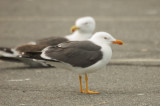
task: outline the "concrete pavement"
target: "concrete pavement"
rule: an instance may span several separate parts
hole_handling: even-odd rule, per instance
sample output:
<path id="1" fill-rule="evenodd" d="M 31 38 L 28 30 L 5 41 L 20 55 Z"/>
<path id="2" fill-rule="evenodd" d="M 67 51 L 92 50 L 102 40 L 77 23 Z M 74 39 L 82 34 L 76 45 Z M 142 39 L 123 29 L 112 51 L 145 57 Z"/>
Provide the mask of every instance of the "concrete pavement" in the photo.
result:
<path id="1" fill-rule="evenodd" d="M 112 34 L 116 38 L 124 41 L 126 45 L 120 46 L 112 45 L 113 51 L 113 60 L 105 69 L 89 75 L 89 88 L 93 90 L 101 92 L 99 95 L 91 95 L 81 94 L 79 91 L 79 85 L 78 76 L 66 70 L 54 69 L 34 69 L 20 63 L 15 63 L 0 61 L 0 106 L 96 106 L 100 105 L 109 106 L 160 106 L 160 62 L 155 60 L 160 60 L 160 50 L 159 46 L 160 34 L 160 1 L 158 0 L 91 0 L 66 0 L 64 1 L 54 0 L 2 0 L 0 2 L 0 46 L 14 47 L 15 46 L 29 41 L 51 36 L 63 36 L 70 33 L 69 28 L 73 25 L 76 18 L 86 16 L 93 16 L 96 20 L 97 24 L 96 31 L 106 31 Z M 128 61 L 133 58 L 136 61 Z M 141 62 L 137 60 L 141 58 Z M 113 61 L 118 59 L 120 61 Z M 154 61 L 147 61 L 152 60 Z"/>

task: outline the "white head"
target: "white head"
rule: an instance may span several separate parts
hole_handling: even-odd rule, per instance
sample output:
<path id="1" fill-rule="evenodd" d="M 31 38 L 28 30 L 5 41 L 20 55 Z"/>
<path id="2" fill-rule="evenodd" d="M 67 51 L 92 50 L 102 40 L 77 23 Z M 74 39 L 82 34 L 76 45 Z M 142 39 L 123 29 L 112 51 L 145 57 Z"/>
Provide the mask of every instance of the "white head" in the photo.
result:
<path id="1" fill-rule="evenodd" d="M 89 17 L 83 17 L 76 20 L 75 24 L 76 25 L 72 27 L 71 30 L 73 32 L 79 31 L 81 33 L 88 33 L 92 34 L 95 29 L 95 25 L 96 25 L 94 18 L 87 16 Z"/>
<path id="2" fill-rule="evenodd" d="M 104 32 L 96 32 L 92 37 L 90 40 L 91 40 L 97 44 L 102 45 L 107 45 L 105 44 L 109 45 L 113 43 L 113 44 L 117 44 L 121 45 L 124 43 L 122 41 L 118 40 L 117 40 L 112 36 L 108 33 Z"/>

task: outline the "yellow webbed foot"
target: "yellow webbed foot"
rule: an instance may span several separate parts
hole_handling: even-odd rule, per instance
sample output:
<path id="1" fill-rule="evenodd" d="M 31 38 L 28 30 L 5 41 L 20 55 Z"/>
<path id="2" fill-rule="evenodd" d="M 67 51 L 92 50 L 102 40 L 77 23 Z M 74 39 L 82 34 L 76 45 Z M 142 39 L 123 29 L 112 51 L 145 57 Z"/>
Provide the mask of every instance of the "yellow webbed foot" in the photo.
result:
<path id="1" fill-rule="evenodd" d="M 91 94 L 99 94 L 99 92 L 92 91 L 88 90 L 87 91 L 85 90 L 80 93 Z"/>

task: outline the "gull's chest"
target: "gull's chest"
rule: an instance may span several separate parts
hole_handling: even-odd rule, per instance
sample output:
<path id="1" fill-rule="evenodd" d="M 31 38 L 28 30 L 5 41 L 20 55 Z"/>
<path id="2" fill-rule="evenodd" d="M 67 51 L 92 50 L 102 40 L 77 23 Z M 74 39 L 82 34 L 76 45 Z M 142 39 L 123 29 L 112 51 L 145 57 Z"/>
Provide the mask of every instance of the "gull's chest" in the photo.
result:
<path id="1" fill-rule="evenodd" d="M 110 60 L 112 56 L 112 50 L 110 46 L 106 46 L 108 47 L 103 47 L 101 50 L 103 54 L 103 57 L 101 61 L 103 65 L 104 63 L 106 65 Z"/>

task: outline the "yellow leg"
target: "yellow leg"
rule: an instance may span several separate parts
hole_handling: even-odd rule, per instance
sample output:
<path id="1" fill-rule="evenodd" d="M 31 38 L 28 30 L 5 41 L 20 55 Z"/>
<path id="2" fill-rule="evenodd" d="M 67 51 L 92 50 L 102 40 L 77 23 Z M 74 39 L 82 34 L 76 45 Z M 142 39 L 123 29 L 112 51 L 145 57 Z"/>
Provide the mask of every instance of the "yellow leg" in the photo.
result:
<path id="1" fill-rule="evenodd" d="M 83 91 L 83 93 L 90 94 L 99 94 L 99 92 L 92 91 L 88 90 L 88 77 L 86 73 L 85 76 L 86 85 L 86 89 L 87 90 Z"/>
<path id="2" fill-rule="evenodd" d="M 82 76 L 79 75 L 80 87 L 80 92 L 82 93 L 83 92 L 82 83 Z"/>
<path id="3" fill-rule="evenodd" d="M 86 93 L 88 90 L 88 77 L 86 73 L 85 75 L 86 87 Z"/>

